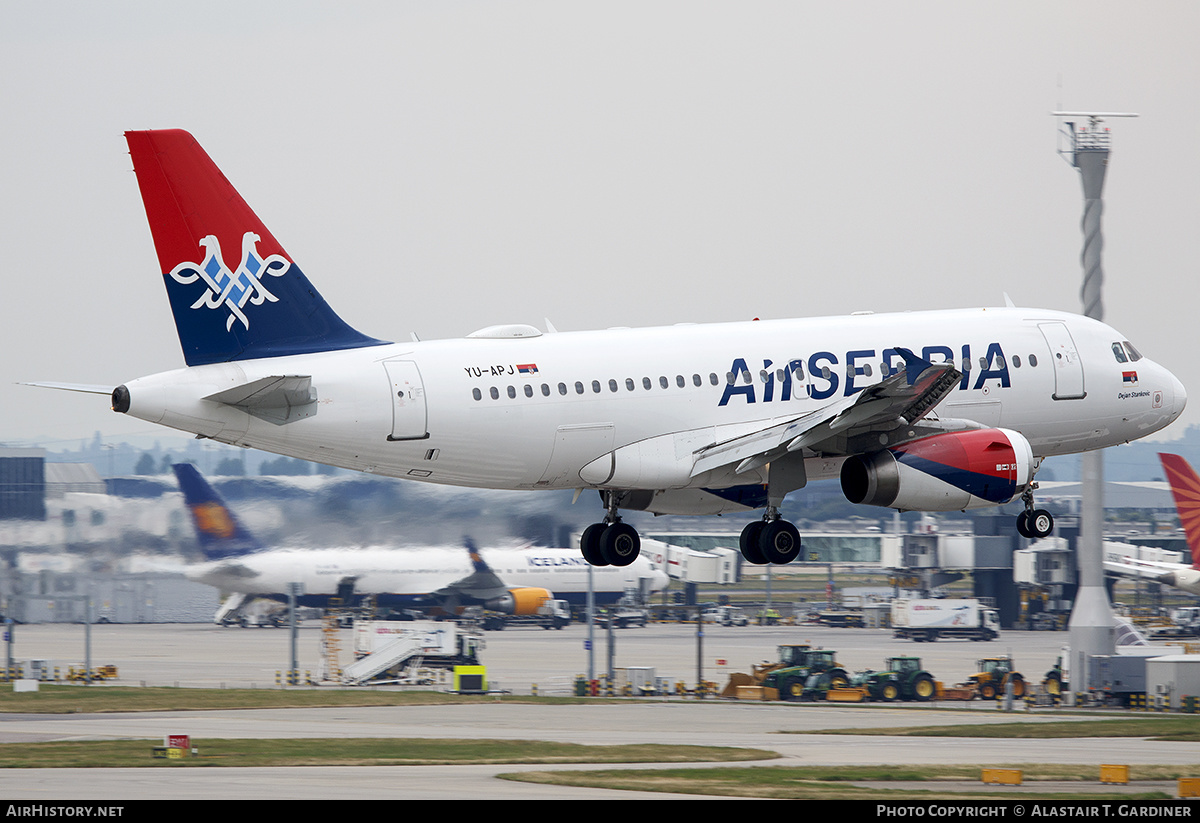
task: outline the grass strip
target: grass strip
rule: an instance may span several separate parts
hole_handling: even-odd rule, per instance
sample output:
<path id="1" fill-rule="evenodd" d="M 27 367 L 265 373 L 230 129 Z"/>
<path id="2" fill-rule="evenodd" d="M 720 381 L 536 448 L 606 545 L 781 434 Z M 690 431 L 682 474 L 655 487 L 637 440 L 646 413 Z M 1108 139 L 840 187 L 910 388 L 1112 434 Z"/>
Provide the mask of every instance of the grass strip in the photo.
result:
<path id="1" fill-rule="evenodd" d="M 778 758 L 777 752 L 727 747 L 648 745 L 591 746 L 578 744 L 519 740 L 371 738 L 321 739 L 210 739 L 192 740 L 198 755 L 174 759 L 153 757 L 154 740 L 67 741 L 0 744 L 0 768 L 178 768 L 201 767 L 371 766 L 502 764 L 622 763 L 727 762 Z"/>
<path id="2" fill-rule="evenodd" d="M 1188 715 L 1176 716 L 1135 715 L 1127 718 L 1096 720 L 1085 720 L 968 724 L 945 726 L 919 726 L 864 729 L 852 728 L 781 732 L 787 734 L 815 734 L 929 737 L 993 738 L 1033 739 L 1135 737 L 1165 741 L 1186 742 L 1200 742 L 1200 718 Z"/>
<path id="3" fill-rule="evenodd" d="M 903 767 L 885 766 L 810 767 L 760 766 L 749 768 L 715 768 L 634 770 L 542 771 L 499 774 L 502 779 L 543 784 L 700 795 L 773 799 L 841 800 L 1002 798 L 1010 800 L 1031 795 L 992 788 L 980 783 L 981 766 L 930 766 Z M 1172 794 L 1152 789 L 1135 793 L 1107 792 L 1099 782 L 1099 767 L 1052 764 L 1021 764 L 996 767 L 1022 769 L 1026 783 L 1041 781 L 1067 781 L 1080 783 L 1078 791 L 1057 790 L 1032 793 L 1038 800 L 1110 800 L 1124 802 L 1136 799 L 1170 799 Z M 1196 773 L 1198 769 L 1176 766 L 1149 766 L 1131 768 L 1131 781 L 1170 780 Z M 868 782 L 911 783 L 912 789 L 883 788 L 855 785 Z"/>
<path id="4" fill-rule="evenodd" d="M 352 707 L 488 703 L 589 704 L 604 702 L 604 698 L 590 698 L 506 695 L 458 695 L 439 692 L 360 689 L 224 689 L 66 685 L 40 684 L 39 691 L 18 693 L 0 688 L 0 713 L 95 713 L 161 711 L 199 711 L 221 709 Z"/>

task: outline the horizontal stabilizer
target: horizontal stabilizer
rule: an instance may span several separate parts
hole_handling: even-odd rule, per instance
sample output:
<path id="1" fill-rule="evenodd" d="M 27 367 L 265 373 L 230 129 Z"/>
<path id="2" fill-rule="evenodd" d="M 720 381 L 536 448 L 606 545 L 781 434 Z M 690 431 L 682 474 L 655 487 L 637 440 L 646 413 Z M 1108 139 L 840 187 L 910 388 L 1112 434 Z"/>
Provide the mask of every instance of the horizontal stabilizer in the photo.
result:
<path id="1" fill-rule="evenodd" d="M 309 375 L 277 375 L 263 378 L 207 396 L 204 399 L 236 407 L 256 417 L 281 425 L 316 414 L 317 395 Z"/>
<path id="2" fill-rule="evenodd" d="M 78 392 L 85 393 L 105 395 L 111 395 L 113 391 L 112 386 L 107 386 L 87 384 L 64 383 L 54 382 L 22 382 L 18 385 L 23 385 Z"/>

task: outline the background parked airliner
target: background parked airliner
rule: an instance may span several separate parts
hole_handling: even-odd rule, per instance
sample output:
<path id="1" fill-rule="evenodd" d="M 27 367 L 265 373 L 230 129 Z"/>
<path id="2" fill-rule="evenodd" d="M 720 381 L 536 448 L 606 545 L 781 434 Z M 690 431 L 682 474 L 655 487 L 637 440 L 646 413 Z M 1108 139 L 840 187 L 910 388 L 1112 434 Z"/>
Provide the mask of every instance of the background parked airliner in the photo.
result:
<path id="1" fill-rule="evenodd" d="M 304 593 L 297 600 L 302 605 L 327 607 L 334 597 L 347 604 L 372 594 L 378 607 L 432 609 L 452 613 L 465 606 L 477 606 L 514 615 L 533 614 L 546 599 L 555 598 L 583 604 L 588 586 L 588 567 L 574 550 L 530 547 L 487 550 L 492 567 L 468 539 L 466 547 L 267 549 L 244 526 L 192 464 L 173 465 L 206 562 L 187 568 L 188 578 L 210 585 L 232 595 L 217 613 L 219 623 L 255 596 L 285 601 L 291 583 L 302 583 Z M 643 557 L 631 567 L 595 569 L 592 576 L 596 603 L 614 603 L 629 588 L 647 587 L 654 594 L 668 586 L 668 576 Z"/>
<path id="2" fill-rule="evenodd" d="M 1187 539 L 1192 564 L 1163 562 L 1142 559 L 1134 554 L 1112 553 L 1106 547 L 1104 567 L 1107 571 L 1123 576 L 1156 581 L 1195 594 L 1200 594 L 1200 479 L 1190 464 L 1179 455 L 1163 453 L 1159 455 L 1174 497 L 1181 524 Z"/>
<path id="3" fill-rule="evenodd" d="M 546 334 L 523 324 L 491 326 L 457 340 L 390 343 L 359 333 L 337 316 L 190 134 L 171 129 L 126 134 L 187 367 L 131 381 L 111 391 L 113 410 L 204 437 L 357 470 L 444 484 L 509 489 L 596 489 L 605 509 L 604 518 L 584 531 L 580 549 L 591 564 L 628 564 L 639 555 L 640 537 L 619 515 L 621 509 L 659 513 L 712 514 L 765 510 L 741 532 L 741 551 L 749 562 L 789 562 L 800 555 L 800 534 L 778 512 L 785 495 L 814 479 L 838 477 L 850 501 L 905 510 L 950 511 L 1024 500 L 1017 529 L 1030 537 L 1049 534 L 1053 518 L 1034 504 L 1035 473 L 1044 457 L 1103 448 L 1152 434 L 1178 417 L 1187 399 L 1180 381 L 1104 323 L 1060 312 L 1015 307 Z M 394 291 L 379 295 L 410 314 L 399 279 Z"/>

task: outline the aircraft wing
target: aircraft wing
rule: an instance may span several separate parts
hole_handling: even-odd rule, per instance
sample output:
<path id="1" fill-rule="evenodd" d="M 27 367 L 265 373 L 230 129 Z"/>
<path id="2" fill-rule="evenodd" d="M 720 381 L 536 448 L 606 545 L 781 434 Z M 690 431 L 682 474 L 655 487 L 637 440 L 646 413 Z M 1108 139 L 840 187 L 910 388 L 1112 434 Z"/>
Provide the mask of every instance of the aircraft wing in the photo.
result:
<path id="1" fill-rule="evenodd" d="M 905 361 L 903 369 L 856 394 L 834 402 L 816 411 L 699 450 L 691 473 L 693 477 L 710 470 L 737 464 L 736 473 L 749 471 L 802 448 L 818 448 L 854 430 L 880 429 L 886 430 L 899 426 L 911 425 L 922 418 L 953 390 L 961 378 L 961 373 L 950 363 L 930 363 L 906 349 L 896 348 Z"/>

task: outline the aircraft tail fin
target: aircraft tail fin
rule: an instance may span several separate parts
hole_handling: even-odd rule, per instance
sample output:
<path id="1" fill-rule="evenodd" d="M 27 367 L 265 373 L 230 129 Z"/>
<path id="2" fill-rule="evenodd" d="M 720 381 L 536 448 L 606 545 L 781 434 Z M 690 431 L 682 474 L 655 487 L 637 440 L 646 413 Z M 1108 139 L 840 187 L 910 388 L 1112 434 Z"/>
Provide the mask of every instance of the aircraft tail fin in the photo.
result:
<path id="1" fill-rule="evenodd" d="M 125 132 L 186 363 L 191 366 L 236 360 L 345 349 L 384 344 L 353 329 L 334 312 L 192 136 L 181 129 Z"/>
<path id="2" fill-rule="evenodd" d="M 1192 561 L 1192 568 L 1200 570 L 1200 478 L 1190 464 L 1182 456 L 1160 452 L 1159 456 L 1165 471 L 1175 502 L 1181 525 L 1185 531 Z"/>
<path id="3" fill-rule="evenodd" d="M 242 524 L 217 493 L 192 464 L 174 464 L 173 468 L 193 520 L 200 548 L 208 560 L 218 560 L 254 553 L 265 548 Z"/>

